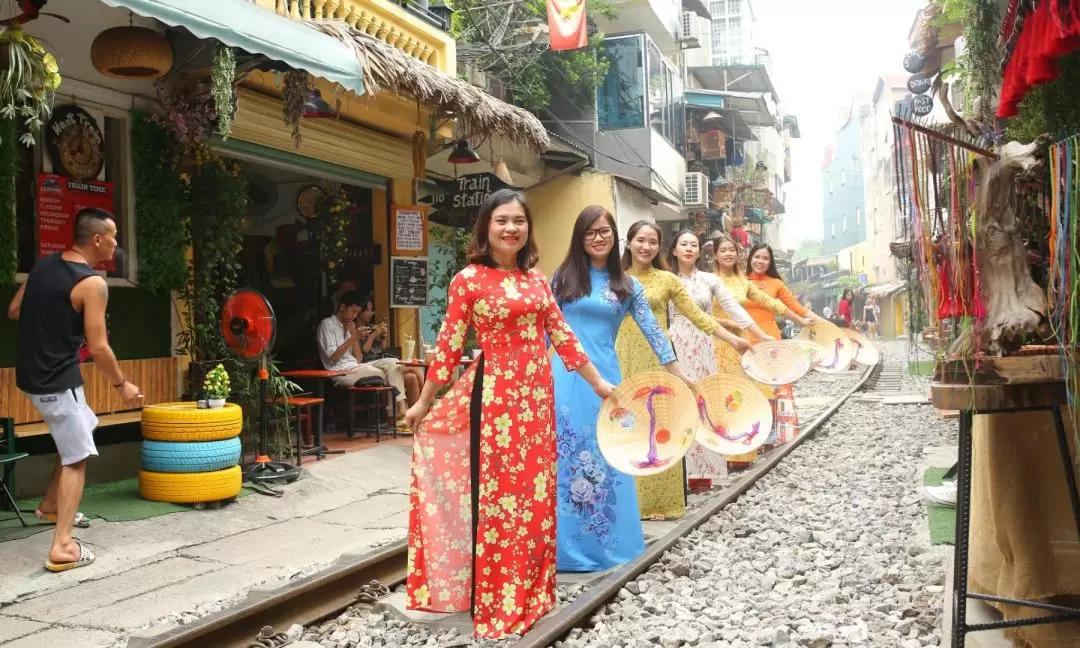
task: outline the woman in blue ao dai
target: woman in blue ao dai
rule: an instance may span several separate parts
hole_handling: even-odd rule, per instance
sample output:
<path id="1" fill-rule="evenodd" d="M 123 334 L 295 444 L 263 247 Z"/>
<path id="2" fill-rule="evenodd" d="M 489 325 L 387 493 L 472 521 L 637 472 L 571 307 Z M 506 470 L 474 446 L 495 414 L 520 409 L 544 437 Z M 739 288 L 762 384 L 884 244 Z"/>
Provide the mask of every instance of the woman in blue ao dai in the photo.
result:
<path id="1" fill-rule="evenodd" d="M 601 402 L 600 398 L 556 357 L 553 361 L 558 467 L 557 500 L 557 568 L 563 572 L 596 572 L 629 562 L 645 549 L 634 479 L 613 469 L 598 450 L 596 424 Z M 666 370 L 685 381 L 670 343 L 654 317 L 641 284 L 622 271 L 616 243 L 616 219 L 600 206 L 586 207 L 576 221 L 566 259 L 555 272 L 551 286 L 564 317 L 602 377 L 614 385 L 622 379 L 614 342 L 622 321 L 630 313 Z"/>

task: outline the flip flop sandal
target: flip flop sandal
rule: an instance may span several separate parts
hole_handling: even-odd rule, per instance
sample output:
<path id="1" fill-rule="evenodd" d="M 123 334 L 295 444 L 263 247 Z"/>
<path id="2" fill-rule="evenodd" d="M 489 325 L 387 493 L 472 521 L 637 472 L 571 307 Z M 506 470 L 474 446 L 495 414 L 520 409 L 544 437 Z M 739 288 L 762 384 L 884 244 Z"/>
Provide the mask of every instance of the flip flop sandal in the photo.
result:
<path id="1" fill-rule="evenodd" d="M 358 603 L 369 604 L 374 604 L 379 600 L 390 595 L 390 589 L 376 580 L 372 580 L 367 584 L 360 588 L 356 598 Z"/>
<path id="2" fill-rule="evenodd" d="M 90 521 L 82 512 L 77 512 L 74 517 L 73 526 L 77 528 L 88 528 L 91 526 Z M 55 524 L 57 520 L 57 513 L 45 513 L 39 510 L 35 510 L 35 515 L 38 519 L 46 523 Z"/>
<path id="3" fill-rule="evenodd" d="M 49 572 L 58 573 L 86 566 L 94 562 L 95 556 L 92 551 L 85 546 L 81 541 L 75 540 L 80 552 L 80 556 L 78 560 L 74 561 L 57 563 L 50 560 L 45 562 L 45 567 Z"/>

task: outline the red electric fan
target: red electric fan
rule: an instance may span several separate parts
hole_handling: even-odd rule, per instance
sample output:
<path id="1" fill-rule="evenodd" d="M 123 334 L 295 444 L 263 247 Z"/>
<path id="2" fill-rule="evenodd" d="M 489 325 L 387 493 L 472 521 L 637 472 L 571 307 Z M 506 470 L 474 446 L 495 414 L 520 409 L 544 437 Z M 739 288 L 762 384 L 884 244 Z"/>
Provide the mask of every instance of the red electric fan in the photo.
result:
<path id="1" fill-rule="evenodd" d="M 244 468 L 244 481 L 257 484 L 280 481 L 291 482 L 299 478 L 299 469 L 289 464 L 271 461 L 268 452 L 269 402 L 269 385 L 268 354 L 274 343 L 276 335 L 276 320 L 272 307 L 262 294 L 254 290 L 245 288 L 236 291 L 227 299 L 222 309 L 222 329 L 226 344 L 239 359 L 257 362 L 260 391 L 259 430 L 259 442 L 258 453 L 254 463 Z M 281 494 L 277 491 L 270 491 L 277 496 Z"/>

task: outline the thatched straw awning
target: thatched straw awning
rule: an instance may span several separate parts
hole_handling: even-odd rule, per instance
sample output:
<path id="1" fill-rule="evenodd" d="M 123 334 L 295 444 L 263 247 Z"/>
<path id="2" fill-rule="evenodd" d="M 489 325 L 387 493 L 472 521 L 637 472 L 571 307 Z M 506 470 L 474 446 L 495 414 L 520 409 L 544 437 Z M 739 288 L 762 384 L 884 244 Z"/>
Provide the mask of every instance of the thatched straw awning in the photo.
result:
<path id="1" fill-rule="evenodd" d="M 527 145 L 539 154 L 547 150 L 550 143 L 547 131 L 535 116 L 522 109 L 503 102 L 475 87 L 445 74 L 393 47 L 340 21 L 304 21 L 307 25 L 344 43 L 353 49 L 361 66 L 365 90 L 372 93 L 381 90 L 408 95 L 455 117 L 465 137 L 473 138 L 497 135 Z"/>

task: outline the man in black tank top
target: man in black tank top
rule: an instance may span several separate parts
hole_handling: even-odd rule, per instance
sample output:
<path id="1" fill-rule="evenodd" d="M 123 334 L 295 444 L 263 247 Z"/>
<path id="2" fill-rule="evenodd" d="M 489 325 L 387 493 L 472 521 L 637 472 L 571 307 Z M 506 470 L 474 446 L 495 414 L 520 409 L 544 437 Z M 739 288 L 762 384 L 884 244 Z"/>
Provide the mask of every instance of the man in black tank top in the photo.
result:
<path id="1" fill-rule="evenodd" d="M 39 259 L 7 309 L 9 318 L 18 321 L 17 387 L 27 395 L 46 423 L 57 448 L 58 462 L 48 489 L 36 512 L 39 517 L 57 523 L 46 566 L 49 571 L 64 571 L 89 564 L 95 559 L 91 551 L 72 536 L 73 525 L 88 526 L 85 516 L 77 512 L 83 491 L 87 458 L 98 454 L 92 435 L 98 419 L 85 401 L 82 376 L 79 369 L 78 352 L 84 340 L 98 370 L 105 374 L 127 408 L 141 405 L 142 395 L 138 387 L 126 380 L 108 343 L 105 324 L 108 289 L 106 281 L 92 267 L 112 259 L 117 246 L 115 221 L 109 212 L 89 207 L 76 214 L 74 243 L 69 250 Z"/>

